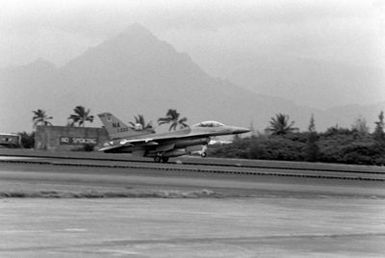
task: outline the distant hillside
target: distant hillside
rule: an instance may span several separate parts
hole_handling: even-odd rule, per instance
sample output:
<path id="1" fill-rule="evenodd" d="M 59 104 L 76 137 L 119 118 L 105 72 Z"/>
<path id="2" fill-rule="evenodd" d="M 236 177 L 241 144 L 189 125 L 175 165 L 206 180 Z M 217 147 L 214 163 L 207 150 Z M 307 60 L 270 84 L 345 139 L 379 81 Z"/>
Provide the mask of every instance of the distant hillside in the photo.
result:
<path id="1" fill-rule="evenodd" d="M 360 64 L 350 64 L 296 57 L 288 55 L 260 55 L 255 53 L 233 52 L 224 52 L 219 50 L 210 52 L 212 54 L 209 59 L 204 53 L 193 53 L 200 66 L 211 74 L 221 78 L 225 78 L 238 85 L 260 94 L 287 98 L 299 104 L 321 108 L 325 108 L 342 105 L 348 105 L 353 103 L 370 104 L 380 102 L 385 100 L 385 93 L 383 85 L 385 84 L 385 70 L 378 67 L 364 66 Z"/>
<path id="2" fill-rule="evenodd" d="M 142 26 L 135 24 L 120 34 L 95 47 L 89 49 L 63 67 L 57 68 L 43 60 L 21 67 L 3 70 L 0 74 L 0 84 L 5 96 L 0 103 L 0 131 L 13 131 L 30 130 L 31 126 L 32 110 L 43 109 L 55 118 L 54 123 L 60 125 L 66 124 L 66 120 L 74 107 L 79 104 L 91 109 L 94 114 L 105 111 L 114 113 L 125 121 L 132 120 L 134 115 L 143 114 L 147 120 L 152 119 L 155 123 L 158 117 L 164 116 L 168 108 L 175 108 L 192 123 L 204 120 L 216 120 L 247 127 L 253 122 L 255 128 L 261 130 L 266 127 L 271 116 L 279 112 L 287 113 L 296 121 L 296 125 L 303 129 L 307 127 L 311 114 L 315 113 L 317 129 L 322 129 L 336 124 L 349 125 L 360 115 L 365 117 L 370 114 L 376 117 L 380 111 L 378 106 L 358 107 L 360 106 L 322 111 L 307 107 L 299 106 L 285 99 L 261 95 L 237 86 L 229 82 L 211 77 L 205 72 L 185 53 L 179 53 L 169 44 L 156 38 Z"/>

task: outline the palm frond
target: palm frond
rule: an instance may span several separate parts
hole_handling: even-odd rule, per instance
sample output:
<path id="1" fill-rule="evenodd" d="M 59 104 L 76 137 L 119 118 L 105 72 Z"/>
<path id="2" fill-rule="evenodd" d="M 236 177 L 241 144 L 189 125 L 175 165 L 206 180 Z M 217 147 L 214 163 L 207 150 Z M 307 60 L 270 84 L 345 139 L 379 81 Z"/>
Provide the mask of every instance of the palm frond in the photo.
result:
<path id="1" fill-rule="evenodd" d="M 294 127 L 293 126 L 295 122 L 293 121 L 292 120 L 289 124 L 289 116 L 281 113 L 277 114 L 276 115 L 276 116 L 271 118 L 270 122 L 270 126 L 265 130 L 273 135 L 283 135 L 285 134 L 294 132 L 298 130 L 298 128 Z"/>
<path id="2" fill-rule="evenodd" d="M 94 118 L 94 116 L 93 115 L 89 115 L 90 111 L 90 109 L 87 109 L 87 110 L 82 106 L 79 105 L 74 108 L 74 114 L 71 114 L 69 118 L 67 118 L 73 121 L 72 124 L 73 125 L 76 123 L 78 123 L 78 127 L 79 126 L 83 125 L 84 127 L 86 121 L 93 122 Z"/>
<path id="3" fill-rule="evenodd" d="M 170 118 L 164 117 L 166 118 L 159 118 L 158 121 L 159 126 L 160 125 L 170 123 L 172 120 Z"/>
<path id="4" fill-rule="evenodd" d="M 35 111 L 32 111 L 34 115 L 32 119 L 33 123 L 33 127 L 37 127 L 36 126 L 41 124 L 44 125 L 53 125 L 47 120 L 50 120 L 54 118 L 51 116 L 47 116 L 47 115 L 45 111 L 41 109 L 39 109 Z"/>

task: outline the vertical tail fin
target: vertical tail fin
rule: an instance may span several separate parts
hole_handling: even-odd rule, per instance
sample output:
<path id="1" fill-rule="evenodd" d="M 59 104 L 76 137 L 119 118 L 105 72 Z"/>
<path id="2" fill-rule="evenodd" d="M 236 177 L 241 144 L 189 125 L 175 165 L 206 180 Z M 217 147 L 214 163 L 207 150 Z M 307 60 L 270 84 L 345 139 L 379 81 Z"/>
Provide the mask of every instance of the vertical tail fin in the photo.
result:
<path id="1" fill-rule="evenodd" d="M 110 113 L 101 113 L 103 114 L 98 114 L 98 115 L 109 135 L 111 139 L 115 139 L 128 138 L 136 136 L 149 134 L 154 133 L 154 130 L 147 130 L 149 129 L 143 130 L 136 130 L 128 126 L 123 122 L 119 119 Z"/>

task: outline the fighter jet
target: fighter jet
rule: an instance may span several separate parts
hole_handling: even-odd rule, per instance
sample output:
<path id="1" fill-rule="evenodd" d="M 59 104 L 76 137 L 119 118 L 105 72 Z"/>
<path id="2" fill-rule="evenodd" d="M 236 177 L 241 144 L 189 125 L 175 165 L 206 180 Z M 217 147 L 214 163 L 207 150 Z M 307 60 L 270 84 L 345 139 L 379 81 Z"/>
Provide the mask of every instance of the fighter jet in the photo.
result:
<path id="1" fill-rule="evenodd" d="M 139 130 L 142 128 L 131 128 L 110 113 L 103 113 L 98 115 L 109 135 L 110 141 L 105 143 L 98 151 L 109 153 L 133 153 L 131 154 L 147 157 L 153 157 L 155 162 L 168 162 L 169 158 L 180 156 L 197 152 L 203 157 L 207 157 L 207 146 L 210 141 L 210 137 L 223 135 L 240 134 L 250 132 L 250 130 L 246 128 L 225 125 L 222 123 L 214 121 L 206 121 L 184 128 L 171 132 L 157 134 L 152 130 Z"/>

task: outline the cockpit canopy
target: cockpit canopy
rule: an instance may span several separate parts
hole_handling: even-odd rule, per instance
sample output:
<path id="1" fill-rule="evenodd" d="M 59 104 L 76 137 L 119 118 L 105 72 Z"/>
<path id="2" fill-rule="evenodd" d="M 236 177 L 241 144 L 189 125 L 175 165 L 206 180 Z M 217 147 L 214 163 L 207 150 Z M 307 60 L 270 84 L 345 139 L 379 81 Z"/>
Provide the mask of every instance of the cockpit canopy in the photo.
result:
<path id="1" fill-rule="evenodd" d="M 216 121 L 205 121 L 194 125 L 194 127 L 207 127 L 205 128 L 219 127 L 224 126 L 224 124 Z"/>

